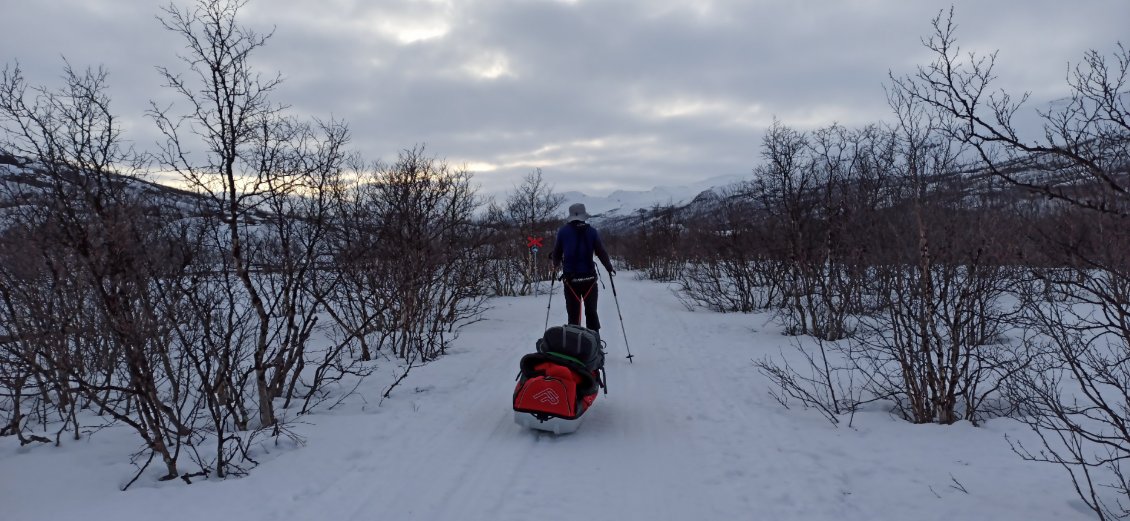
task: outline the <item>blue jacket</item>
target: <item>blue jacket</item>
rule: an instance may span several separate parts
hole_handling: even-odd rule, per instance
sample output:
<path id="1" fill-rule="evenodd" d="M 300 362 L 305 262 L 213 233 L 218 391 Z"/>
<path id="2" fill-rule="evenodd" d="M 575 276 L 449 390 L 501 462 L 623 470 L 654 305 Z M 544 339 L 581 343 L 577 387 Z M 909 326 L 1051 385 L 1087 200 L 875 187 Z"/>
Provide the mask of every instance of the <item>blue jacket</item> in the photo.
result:
<path id="1" fill-rule="evenodd" d="M 602 264 L 609 273 L 613 272 L 610 260 L 597 230 L 581 221 L 572 221 L 558 230 L 556 237 L 555 245 L 550 257 L 555 265 L 562 265 L 562 270 L 565 275 L 596 275 L 596 268 L 593 259 L 594 254 L 599 258 Z"/>

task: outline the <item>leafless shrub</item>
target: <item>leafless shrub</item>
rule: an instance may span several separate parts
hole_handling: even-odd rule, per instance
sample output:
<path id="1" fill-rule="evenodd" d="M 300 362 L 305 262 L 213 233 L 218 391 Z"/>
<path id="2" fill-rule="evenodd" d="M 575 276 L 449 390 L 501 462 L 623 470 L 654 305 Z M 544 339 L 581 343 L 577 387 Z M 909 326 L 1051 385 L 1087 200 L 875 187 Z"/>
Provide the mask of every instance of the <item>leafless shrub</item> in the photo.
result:
<path id="1" fill-rule="evenodd" d="M 849 363 L 851 352 L 840 343 L 828 341 L 815 337 L 815 348 L 804 347 L 799 341 L 794 343 L 795 352 L 802 357 L 801 370 L 783 354 L 776 360 L 768 356 L 755 362 L 756 368 L 777 387 L 769 393 L 783 406 L 788 408 L 791 400 L 799 401 L 804 407 L 814 409 L 834 425 L 839 425 L 844 415 L 848 415 L 849 426 L 855 412 L 864 402 L 864 383 L 856 380 L 868 376 Z"/>
<path id="2" fill-rule="evenodd" d="M 543 281 L 553 276 L 552 269 L 548 256 L 552 248 L 557 226 L 563 221 L 557 212 L 564 199 L 544 180 L 540 169 L 535 169 L 509 194 L 502 208 L 495 206 L 489 209 L 486 223 L 493 232 L 490 257 L 491 269 L 486 272 L 494 294 L 501 296 L 529 295 L 535 288 L 538 281 Z M 542 246 L 536 247 L 528 244 L 530 238 L 541 239 Z"/>
<path id="3" fill-rule="evenodd" d="M 250 67 L 250 56 L 268 40 L 236 22 L 242 0 L 202 0 L 184 10 L 169 5 L 160 21 L 185 41 L 184 74 L 160 69 L 181 104 L 152 108 L 151 115 L 166 139 L 156 160 L 180 174 L 191 190 L 171 205 L 139 180 L 148 165 L 123 145 L 105 93 L 105 71 L 74 72 L 68 65 L 63 89 L 28 87 L 18 67 L 7 66 L 0 77 L 0 160 L 24 170 L 0 189 L 0 435 L 15 435 L 23 443 L 55 441 L 87 432 L 91 414 L 132 427 L 143 443 L 132 459 L 139 471 L 126 486 L 139 479 L 154 460 L 163 463 L 162 479 L 241 475 L 256 464 L 249 447 L 264 435 L 298 440 L 281 412 L 300 404 L 299 415 L 334 397 L 340 402 L 372 368 L 368 362 L 379 349 L 417 362 L 437 358 L 462 326 L 477 319 L 485 303 L 488 235 L 473 218 L 479 202 L 466 172 L 424 155 L 422 148 L 405 152 L 396 163 L 361 172 L 363 180 L 347 185 L 342 172 L 364 163 L 345 152 L 349 130 L 340 121 L 301 121 L 288 117 L 268 98 L 280 79 L 264 79 Z M 327 343 L 312 341 L 328 315 Z"/>
<path id="4" fill-rule="evenodd" d="M 5 236 L 16 241 L 35 261 L 7 262 L 0 275 L 9 342 L 4 344 L 7 356 L 15 360 L 25 386 L 27 376 L 38 380 L 41 403 L 53 405 L 77 437 L 80 431 L 76 414 L 80 398 L 116 420 L 131 426 L 143 440 L 150 460 L 156 455 L 165 463 L 167 480 L 178 476 L 177 456 L 185 439 L 193 433 L 186 419 L 185 369 L 170 348 L 171 327 L 161 320 L 161 300 L 152 282 L 169 274 L 170 268 L 160 256 L 163 229 L 126 177 L 118 175 L 115 169 L 141 166 L 130 151 L 120 145 L 120 131 L 109 107 L 104 70 L 77 73 L 67 66 L 64 89 L 28 88 L 18 68 L 5 70 L 0 85 L 0 115 L 6 140 L 4 148 L 33 159 L 43 184 L 13 198 L 27 203 L 12 210 L 20 215 L 8 225 Z"/>
<path id="5" fill-rule="evenodd" d="M 1066 79 L 1072 93 L 1054 109 L 1040 112 L 1044 125 L 1042 140 L 1027 140 L 1013 121 L 1028 97 L 992 91 L 996 54 L 964 56 L 957 44 L 952 10 L 933 19 L 933 33 L 924 45 L 934 53 L 934 61 L 898 85 L 916 100 L 955 122 L 947 129 L 953 137 L 971 146 L 993 176 L 1029 193 L 1037 193 L 1053 203 L 1036 206 L 1035 235 L 1044 239 L 1033 258 L 1035 281 L 1026 298 L 1031 327 L 1024 343 L 1034 356 L 1031 370 L 1016 375 L 1012 393 L 1025 404 L 1023 418 L 1042 440 L 1043 449 L 1035 453 L 1018 443 L 1015 450 L 1026 458 L 1060 464 L 1070 473 L 1078 495 L 1102 519 L 1123 518 L 1129 513 L 1123 503 L 1130 494 L 1120 462 L 1130 450 L 1125 397 L 1130 391 L 1124 362 L 1130 350 L 1129 288 L 1125 257 L 1130 159 L 1130 126 L 1127 81 L 1130 74 L 1130 51 L 1120 44 L 1110 57 L 1090 50 Z M 1110 483 L 1113 499 L 1103 490 Z"/>
<path id="6" fill-rule="evenodd" d="M 477 319 L 485 303 L 486 287 L 485 258 L 487 234 L 475 225 L 472 213 L 479 203 L 467 172 L 425 155 L 422 147 L 404 151 L 395 163 L 368 169 L 347 199 L 352 205 L 353 231 L 351 248 L 343 252 L 351 256 L 345 262 L 350 263 L 343 289 L 361 296 L 343 303 L 351 308 L 344 312 L 363 319 L 363 333 L 370 335 L 366 342 L 406 360 L 415 352 L 423 362 L 442 354 L 457 329 Z"/>
<path id="7" fill-rule="evenodd" d="M 782 292 L 782 275 L 789 265 L 766 250 L 772 235 L 764 229 L 764 221 L 757 218 L 760 214 L 750 197 L 748 185 L 721 192 L 715 203 L 715 209 L 711 215 L 688 223 L 687 238 L 683 241 L 687 246 L 686 259 L 677 281 L 679 296 L 689 308 L 699 306 L 722 312 L 750 312 L 767 308 L 773 304 Z"/>
<path id="8" fill-rule="evenodd" d="M 641 272 L 643 276 L 651 280 L 670 282 L 678 280 L 692 252 L 686 251 L 690 248 L 686 220 L 675 206 L 656 204 L 649 209 L 639 213 L 647 215 L 647 219 L 622 235 L 628 235 L 620 240 L 619 247 L 613 248 L 630 269 Z"/>
<path id="9" fill-rule="evenodd" d="M 763 156 L 765 163 L 757 169 L 749 191 L 764 238 L 759 246 L 768 258 L 779 261 L 784 270 L 779 277 L 782 298 L 774 303 L 790 334 L 810 334 L 829 341 L 851 336 L 851 316 L 863 312 L 865 308 L 863 293 L 867 265 L 874 260 L 875 220 L 884 201 L 885 177 L 892 175 L 893 141 L 891 133 L 874 126 L 853 130 L 836 125 L 803 134 L 776 121 L 765 137 Z"/>
<path id="10" fill-rule="evenodd" d="M 786 300 L 780 313 L 788 332 L 826 340 L 851 339 L 830 352 L 822 340 L 814 350 L 800 350 L 806 361 L 802 369 L 765 360 L 758 364 L 784 394 L 835 417 L 842 410 L 837 406 L 879 399 L 890 400 L 904 417 L 913 422 L 951 423 L 963 419 L 974 421 L 1015 411 L 1001 388 L 1009 377 L 1025 367 L 1023 352 L 1005 342 L 1003 331 L 1016 314 L 1005 298 L 1020 273 L 1005 262 L 1014 258 L 991 225 L 1006 211 L 975 195 L 962 173 L 963 145 L 946 131 L 947 122 L 896 85 L 889 95 L 899 123 L 886 129 L 871 126 L 855 132 L 835 126 L 804 135 L 780 127 L 772 134 L 756 195 L 777 219 L 779 254 L 790 263 L 784 282 Z M 840 402 L 845 392 L 857 398 Z"/>
<path id="11" fill-rule="evenodd" d="M 897 86 L 888 94 L 898 119 L 898 186 L 905 203 L 894 209 L 889 230 L 895 246 L 887 252 L 887 262 L 874 266 L 870 292 L 878 297 L 881 311 L 860 320 L 863 332 L 855 342 L 855 359 L 872 378 L 872 393 L 892 399 L 905 418 L 918 423 L 934 422 L 947 424 L 963 419 L 977 422 L 985 415 L 1007 413 L 995 408 L 1001 384 L 1025 364 L 1002 342 L 1004 325 L 1012 312 L 1001 303 L 1016 273 L 998 263 L 993 246 L 979 230 L 987 228 L 989 212 L 970 207 L 961 178 L 951 174 L 961 171 L 962 143 L 950 139 L 942 129 L 945 122 Z"/>

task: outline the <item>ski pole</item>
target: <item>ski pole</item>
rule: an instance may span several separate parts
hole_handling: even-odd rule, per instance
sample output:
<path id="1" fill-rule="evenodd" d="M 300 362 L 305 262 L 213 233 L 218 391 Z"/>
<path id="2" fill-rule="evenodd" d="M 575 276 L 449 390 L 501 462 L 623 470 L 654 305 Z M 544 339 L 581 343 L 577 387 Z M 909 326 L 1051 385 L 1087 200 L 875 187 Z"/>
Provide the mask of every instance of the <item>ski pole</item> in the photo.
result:
<path id="1" fill-rule="evenodd" d="M 550 314 L 550 310 L 553 298 L 553 289 L 554 283 L 557 278 L 556 269 L 551 280 L 551 285 L 548 293 L 549 297 L 547 304 L 547 311 L 545 325 L 544 329 L 548 329 L 548 325 Z"/>
<path id="2" fill-rule="evenodd" d="M 609 280 L 613 291 L 614 299 L 616 303 L 617 311 L 621 327 L 625 342 L 625 346 L 628 353 L 627 357 L 630 363 L 633 363 L 633 356 L 630 350 L 621 312 L 614 280 L 614 276 L 609 272 Z"/>

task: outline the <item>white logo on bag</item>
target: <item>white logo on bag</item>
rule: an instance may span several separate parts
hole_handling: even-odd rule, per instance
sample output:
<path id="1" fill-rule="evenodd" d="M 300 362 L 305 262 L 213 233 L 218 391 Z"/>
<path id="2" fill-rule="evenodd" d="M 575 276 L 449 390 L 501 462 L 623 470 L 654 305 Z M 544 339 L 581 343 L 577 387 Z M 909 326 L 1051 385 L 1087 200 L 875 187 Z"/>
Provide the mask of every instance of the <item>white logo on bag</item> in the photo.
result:
<path id="1" fill-rule="evenodd" d="M 534 395 L 532 397 L 542 403 L 547 403 L 553 405 L 557 405 L 560 401 L 559 395 L 551 389 L 544 389 Z"/>

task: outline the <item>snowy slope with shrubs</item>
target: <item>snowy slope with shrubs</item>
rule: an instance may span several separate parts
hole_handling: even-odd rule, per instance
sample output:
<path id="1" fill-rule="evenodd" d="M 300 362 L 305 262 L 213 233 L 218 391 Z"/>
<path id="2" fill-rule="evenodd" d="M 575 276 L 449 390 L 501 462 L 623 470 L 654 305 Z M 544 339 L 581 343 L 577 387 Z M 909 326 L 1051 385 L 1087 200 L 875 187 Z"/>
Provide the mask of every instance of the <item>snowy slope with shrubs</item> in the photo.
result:
<path id="1" fill-rule="evenodd" d="M 519 358 L 532 349 L 546 322 L 547 295 L 495 299 L 483 320 L 466 328 L 446 357 L 414 369 L 384 400 L 380 397 L 402 371 L 393 361 L 379 361 L 376 372 L 337 407 L 297 418 L 287 412 L 287 426 L 302 439 L 262 437 L 252 455 L 260 464 L 242 479 L 157 482 L 160 472 L 152 468 L 125 493 L 118 490 L 136 472 L 128 457 L 140 449 L 134 435 L 120 427 L 98 428 L 99 418 L 85 417 L 89 432 L 79 441 L 62 438 L 59 446 L 37 444 L 21 447 L 11 435 L 0 440 L 0 518 L 15 521 L 72 519 L 141 520 L 461 520 L 465 521 L 613 519 L 619 521 L 685 520 L 1082 520 L 1094 517 L 1076 498 L 1066 473 L 1054 465 L 1025 462 L 1011 451 L 1007 438 L 1039 446 L 1025 426 L 1008 419 L 994 419 L 976 427 L 964 422 L 949 426 L 910 424 L 893 416 L 884 403 L 873 403 L 837 428 L 811 410 L 782 408 L 769 394 L 772 386 L 753 364 L 766 356 L 793 356 L 792 344 L 808 338 L 785 336 L 770 315 L 689 312 L 664 284 L 639 280 L 628 271 L 616 276 L 618 299 L 604 286 L 600 303 L 608 348 L 609 394 L 600 396 L 576 434 L 558 436 L 526 430 L 513 423 L 510 401 Z M 564 317 L 559 286 L 549 309 L 551 325 Z M 629 364 L 615 300 L 619 302 L 634 363 Z"/>

